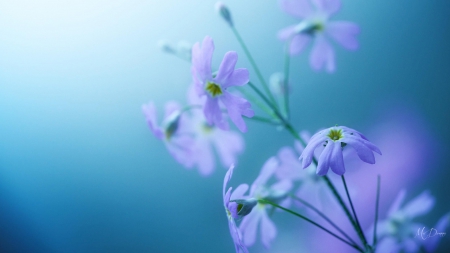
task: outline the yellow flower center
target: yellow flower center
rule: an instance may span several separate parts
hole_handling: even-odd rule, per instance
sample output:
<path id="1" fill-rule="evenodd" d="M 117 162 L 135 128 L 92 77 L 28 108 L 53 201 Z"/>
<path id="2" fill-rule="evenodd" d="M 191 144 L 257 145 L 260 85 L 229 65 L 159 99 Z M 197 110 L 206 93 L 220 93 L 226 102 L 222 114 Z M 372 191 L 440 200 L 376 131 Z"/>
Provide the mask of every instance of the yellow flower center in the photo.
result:
<path id="1" fill-rule="evenodd" d="M 222 94 L 223 93 L 221 88 L 218 84 L 211 82 L 207 82 L 206 86 L 206 90 L 213 96 L 211 97 L 215 97 Z"/>
<path id="2" fill-rule="evenodd" d="M 342 139 L 344 137 L 342 131 L 342 129 L 331 129 L 328 134 L 327 136 L 332 140 L 335 141 Z"/>

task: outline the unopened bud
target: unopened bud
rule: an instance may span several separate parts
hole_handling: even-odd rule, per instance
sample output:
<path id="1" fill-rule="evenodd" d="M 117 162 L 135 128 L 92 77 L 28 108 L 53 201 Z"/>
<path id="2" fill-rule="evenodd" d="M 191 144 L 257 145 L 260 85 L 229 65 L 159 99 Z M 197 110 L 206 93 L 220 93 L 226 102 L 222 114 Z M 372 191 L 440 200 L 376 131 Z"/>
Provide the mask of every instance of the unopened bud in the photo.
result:
<path id="1" fill-rule="evenodd" d="M 233 26 L 233 24 L 230 11 L 229 10 L 222 2 L 217 2 L 215 6 L 216 11 L 219 12 L 219 13 L 226 22 L 231 26 Z"/>
<path id="2" fill-rule="evenodd" d="M 277 72 L 273 74 L 270 77 L 269 84 L 270 82 L 270 88 L 273 94 L 280 96 L 282 96 L 290 92 L 290 87 L 288 84 L 286 88 L 285 82 L 285 78 L 283 73 Z"/>
<path id="3" fill-rule="evenodd" d="M 170 139 L 173 135 L 178 129 L 180 116 L 181 116 L 180 112 L 178 110 L 173 112 L 166 118 L 164 125 L 166 139 Z"/>
<path id="4" fill-rule="evenodd" d="M 170 53 L 175 53 L 175 51 L 173 47 L 166 41 L 165 40 L 161 40 L 158 42 L 158 46 L 163 52 Z"/>

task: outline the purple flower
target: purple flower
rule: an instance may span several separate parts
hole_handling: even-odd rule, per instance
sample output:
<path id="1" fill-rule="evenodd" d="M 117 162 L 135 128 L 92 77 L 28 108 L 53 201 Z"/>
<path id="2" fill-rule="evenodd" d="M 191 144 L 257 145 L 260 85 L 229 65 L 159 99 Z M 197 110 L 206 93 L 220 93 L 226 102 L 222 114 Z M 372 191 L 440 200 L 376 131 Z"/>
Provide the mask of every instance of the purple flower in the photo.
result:
<path id="1" fill-rule="evenodd" d="M 394 202 L 388 211 L 387 219 L 378 222 L 377 235 L 380 240 L 376 247 L 377 252 L 390 252 L 394 253 L 401 252 L 417 252 L 421 244 L 424 243 L 419 232 L 423 225 L 414 221 L 414 219 L 429 212 L 433 207 L 435 203 L 434 197 L 427 191 L 425 191 L 402 207 L 406 194 L 406 190 L 401 190 Z M 373 233 L 373 226 L 368 232 L 368 237 L 371 238 L 371 233 Z"/>
<path id="2" fill-rule="evenodd" d="M 227 172 L 224 179 L 223 188 L 223 202 L 226 214 L 227 214 L 230 233 L 235 245 L 235 249 L 237 253 L 248 253 L 248 251 L 242 240 L 242 236 L 240 231 L 236 224 L 235 219 L 239 217 L 237 212 L 238 210 L 238 204 L 235 202 L 230 202 L 230 198 L 242 198 L 243 194 L 248 189 L 248 185 L 242 184 L 236 188 L 236 190 L 231 194 L 232 186 L 225 192 L 228 183 L 232 176 L 234 168 L 234 165 L 232 165 Z"/>
<path id="3" fill-rule="evenodd" d="M 213 125 L 208 124 L 203 114 L 198 109 L 191 109 L 191 131 L 195 137 L 195 143 L 193 148 L 195 157 L 196 157 L 195 162 L 197 165 L 201 174 L 206 176 L 211 174 L 214 170 L 215 166 L 215 153 L 219 156 L 222 166 L 228 169 L 230 165 L 237 163 L 237 156 L 243 152 L 245 145 L 243 138 L 238 132 L 232 131 L 225 131 L 218 128 Z M 188 96 L 189 103 L 195 105 L 204 105 L 204 100 L 199 98 L 195 93 L 194 89 L 190 89 Z"/>
<path id="4" fill-rule="evenodd" d="M 359 158 L 366 163 L 375 164 L 375 158 L 373 152 L 375 152 L 381 155 L 381 151 L 364 136 L 364 135 L 357 131 L 343 126 L 336 126 L 320 131 L 311 137 L 311 139 L 302 153 L 300 157 L 302 161 L 302 169 L 307 168 L 311 163 L 313 159 L 315 149 L 322 145 L 325 147 L 318 160 L 318 164 L 316 173 L 319 175 L 326 175 L 329 168 L 335 173 L 342 176 L 345 172 L 342 150 L 348 145 L 354 148 Z"/>
<path id="5" fill-rule="evenodd" d="M 436 249 L 440 240 L 442 237 L 442 235 L 438 235 L 437 233 L 445 233 L 445 231 L 449 224 L 450 220 L 450 213 L 448 213 L 441 217 L 437 223 L 429 232 L 428 236 L 431 236 L 424 241 L 424 247 L 427 253 L 428 252 L 434 252 Z"/>
<path id="6" fill-rule="evenodd" d="M 232 51 L 226 53 L 217 73 L 218 74 L 213 76 L 211 66 L 212 56 L 214 49 L 214 44 L 211 37 L 206 36 L 203 41 L 201 49 L 199 43 L 194 44 L 192 51 L 192 71 L 193 81 L 196 87 L 197 94 L 200 96 L 206 96 L 206 102 L 204 108 L 204 114 L 207 121 L 210 125 L 215 125 L 224 130 L 228 130 L 230 125 L 225 121 L 219 101 L 227 111 L 232 122 L 243 132 L 247 132 L 247 127 L 241 115 L 249 117 L 254 117 L 254 112 L 251 108 L 251 104 L 246 100 L 240 97 L 234 95 L 228 92 L 227 88 L 234 86 L 242 86 L 249 82 L 249 73 L 247 69 L 235 69 L 235 65 L 237 61 L 238 57 L 236 52 Z"/>
<path id="7" fill-rule="evenodd" d="M 165 114 L 163 122 L 161 126 L 158 125 L 157 120 L 157 112 L 153 102 L 150 102 L 142 106 L 142 110 L 146 118 L 147 124 L 152 132 L 158 139 L 163 140 L 170 154 L 181 164 L 188 168 L 192 167 L 194 163 L 193 154 L 193 148 L 194 140 L 188 132 L 188 120 L 180 111 L 180 106 L 175 102 L 168 102 L 165 106 Z"/>
<path id="8" fill-rule="evenodd" d="M 348 50 L 356 50 L 359 46 L 356 37 L 360 31 L 359 27 L 354 23 L 345 21 L 330 21 L 329 19 L 332 15 L 340 10 L 341 4 L 340 0 L 312 0 L 313 7 L 309 0 L 280 0 L 280 4 L 283 11 L 302 20 L 299 24 L 293 25 L 283 29 L 278 34 L 279 39 L 285 41 L 290 41 L 290 55 L 299 53 L 313 40 L 314 44 L 310 57 L 310 65 L 315 70 L 319 70 L 325 67 L 328 72 L 333 72 L 335 69 L 335 54 L 333 49 L 328 41 L 328 37 L 332 38 L 338 43 Z"/>
<path id="9" fill-rule="evenodd" d="M 240 226 L 242 232 L 245 245 L 250 246 L 255 244 L 258 224 L 260 224 L 261 241 L 266 248 L 269 248 L 272 240 L 276 237 L 277 231 L 275 225 L 269 218 L 267 211 L 268 207 L 264 204 L 258 203 L 251 213 L 244 217 Z M 292 183 L 288 180 L 281 181 L 271 186 L 267 186 L 268 181 L 278 167 L 278 163 L 275 157 L 272 157 L 265 163 L 258 177 L 252 185 L 248 198 L 265 199 L 275 202 L 279 202 L 286 198 L 286 193 L 292 188 Z"/>

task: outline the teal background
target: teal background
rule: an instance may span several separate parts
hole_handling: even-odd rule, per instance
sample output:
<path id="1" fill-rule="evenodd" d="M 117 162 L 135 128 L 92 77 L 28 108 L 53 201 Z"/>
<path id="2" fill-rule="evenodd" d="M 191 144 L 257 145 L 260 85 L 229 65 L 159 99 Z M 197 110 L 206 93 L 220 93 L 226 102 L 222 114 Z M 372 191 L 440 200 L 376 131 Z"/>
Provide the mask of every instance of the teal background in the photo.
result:
<path id="1" fill-rule="evenodd" d="M 156 140 L 147 128 L 140 106 L 152 99 L 161 110 L 166 101 L 174 99 L 184 101 L 186 90 L 191 81 L 189 64 L 158 50 L 157 40 L 164 39 L 175 43 L 179 40 L 201 41 L 206 34 L 214 37 L 216 48 L 213 63 L 217 67 L 224 53 L 232 49 L 239 53 L 238 67 L 251 67 L 229 29 L 213 9 L 215 1 L 200 0 L 180 1 L 108 1 L 104 0 L 82 1 L 0 1 L 0 252 L 234 252 L 222 205 L 221 189 L 225 169 L 219 168 L 210 178 L 203 178 L 195 171 L 185 170 L 171 158 L 162 143 Z M 449 124 L 450 36 L 450 3 L 444 0 L 424 1 L 343 1 L 343 10 L 333 18 L 354 21 L 361 26 L 360 51 L 348 52 L 336 46 L 337 72 L 333 74 L 311 71 L 307 52 L 292 59 L 293 94 L 291 100 L 294 126 L 311 131 L 338 124 L 365 131 L 382 122 L 384 116 L 400 108 L 420 122 L 422 131 L 416 136 L 426 136 L 433 140 L 429 163 L 422 168 L 420 180 L 404 185 L 415 195 L 428 188 L 439 199 L 436 207 L 424 221 L 430 226 L 450 208 L 448 195 L 449 163 L 447 157 L 450 138 Z M 298 21 L 280 11 L 276 1 L 243 1 L 231 0 L 226 2 L 238 27 L 266 78 L 272 73 L 283 69 L 283 45 L 275 37 L 278 30 Z M 292 144 L 292 138 L 285 132 L 248 120 L 249 130 L 245 135 L 246 151 L 240 158 L 232 184 L 251 183 L 266 159 L 275 154 L 281 146 Z M 272 252 L 287 252 L 283 246 L 285 241 L 307 239 L 302 235 L 284 234 L 281 227 L 292 219 L 280 219 L 280 238 L 275 240 Z M 449 236 L 442 238 L 441 253 L 450 251 Z M 259 243 L 250 251 L 260 252 Z M 301 252 L 299 247 L 291 252 Z"/>

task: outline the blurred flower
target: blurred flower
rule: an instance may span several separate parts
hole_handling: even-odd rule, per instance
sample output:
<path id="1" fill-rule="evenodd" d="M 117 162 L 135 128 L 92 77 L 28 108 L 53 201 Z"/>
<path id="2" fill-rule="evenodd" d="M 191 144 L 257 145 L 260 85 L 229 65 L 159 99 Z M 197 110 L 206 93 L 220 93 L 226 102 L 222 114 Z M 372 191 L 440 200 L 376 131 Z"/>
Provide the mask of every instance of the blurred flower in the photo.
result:
<path id="1" fill-rule="evenodd" d="M 147 124 L 152 132 L 158 139 L 163 140 L 170 154 L 181 164 L 188 168 L 193 166 L 194 162 L 192 149 L 194 142 L 194 140 L 188 132 L 188 125 L 187 118 L 183 115 L 181 113 L 179 104 L 175 102 L 168 102 L 165 106 L 165 114 L 162 126 L 158 126 L 157 121 L 157 112 L 153 102 L 150 102 L 142 106 L 142 110 L 146 118 Z"/>
<path id="2" fill-rule="evenodd" d="M 170 54 L 172 54 L 184 60 L 191 61 L 192 44 L 186 41 L 182 40 L 177 43 L 176 47 L 173 47 L 168 41 L 164 40 L 160 40 L 158 43 L 158 47 L 164 52 Z"/>
<path id="3" fill-rule="evenodd" d="M 345 21 L 330 21 L 329 18 L 334 14 L 340 10 L 341 4 L 340 0 L 312 0 L 314 6 L 311 6 L 310 0 L 280 0 L 280 4 L 283 11 L 303 20 L 299 24 L 290 26 L 281 30 L 278 34 L 279 39 L 290 43 L 290 54 L 296 54 L 301 52 L 310 41 L 314 40 L 314 45 L 310 57 L 310 65 L 315 70 L 321 70 L 324 66 L 329 73 L 335 71 L 335 54 L 333 49 L 327 39 L 327 37 L 331 37 L 345 48 L 349 50 L 356 50 L 359 46 L 356 37 L 360 31 L 359 27 L 354 23 Z"/>
<path id="4" fill-rule="evenodd" d="M 236 252 L 239 253 L 249 253 L 246 247 L 242 241 L 242 237 L 239 228 L 236 226 L 235 217 L 238 217 L 237 213 L 238 205 L 236 202 L 230 202 L 230 198 L 242 198 L 243 194 L 248 189 L 248 185 L 242 184 L 236 188 L 236 190 L 231 194 L 232 188 L 231 186 L 225 193 L 225 190 L 228 183 L 232 176 L 234 168 L 234 165 L 231 165 L 225 176 L 223 186 L 223 201 L 226 213 L 227 214 L 230 233 L 234 243 Z"/>
<path id="5" fill-rule="evenodd" d="M 435 226 L 429 231 L 429 235 L 430 237 L 425 240 L 424 243 L 424 247 L 427 253 L 433 252 L 436 250 L 439 242 L 442 237 L 441 235 L 437 235 L 437 233 L 442 233 L 445 231 L 449 224 L 450 220 L 450 213 L 446 213 L 442 218 L 441 217 Z"/>
<path id="6" fill-rule="evenodd" d="M 231 26 L 233 26 L 233 22 L 231 16 L 231 14 L 229 10 L 226 5 L 225 6 L 222 2 L 218 2 L 215 4 L 215 8 L 216 10 L 227 23 Z"/>
<path id="7" fill-rule="evenodd" d="M 202 49 L 199 43 L 194 44 L 192 51 L 192 75 L 198 96 L 206 96 L 206 102 L 204 108 L 204 114 L 207 121 L 210 125 L 215 125 L 224 130 L 229 130 L 228 124 L 225 120 L 219 102 L 220 100 L 227 111 L 230 118 L 242 133 L 247 131 L 247 127 L 241 115 L 248 117 L 254 117 L 254 112 L 251 108 L 251 104 L 247 100 L 229 93 L 226 89 L 232 86 L 242 86 L 249 82 L 249 73 L 247 69 L 234 69 L 238 58 L 237 53 L 232 51 L 226 53 L 217 73 L 213 78 L 211 67 L 212 56 L 214 49 L 214 44 L 211 37 L 206 36 L 202 44 Z"/>
<path id="8" fill-rule="evenodd" d="M 345 173 L 345 169 L 342 152 L 343 149 L 347 144 L 353 147 L 361 160 L 367 163 L 374 164 L 375 162 L 375 158 L 372 152 L 378 152 L 381 156 L 381 151 L 373 144 L 367 140 L 367 138 L 358 131 L 342 126 L 336 126 L 320 131 L 313 136 L 312 137 L 307 146 L 302 153 L 300 157 L 302 161 L 302 167 L 303 169 L 309 166 L 313 159 L 315 149 L 322 145 L 325 147 L 318 160 L 318 164 L 316 173 L 319 175 L 326 175 L 329 168 L 338 175 L 342 175 Z"/>
<path id="9" fill-rule="evenodd" d="M 268 206 L 264 204 L 258 203 L 251 213 L 244 217 L 240 226 L 246 246 L 250 246 L 255 243 L 258 224 L 261 223 L 260 227 L 261 241 L 266 248 L 269 248 L 272 240 L 276 237 L 277 231 L 275 225 L 269 218 L 267 212 Z M 278 203 L 285 199 L 287 193 L 292 187 L 291 182 L 287 180 L 281 181 L 269 187 L 267 183 L 270 178 L 274 173 L 278 166 L 278 163 L 275 157 L 271 157 L 264 165 L 259 175 L 252 185 L 248 198 L 263 199 Z"/>
<path id="10" fill-rule="evenodd" d="M 218 155 L 223 166 L 227 168 L 232 164 L 237 163 L 237 156 L 244 151 L 245 144 L 242 136 L 238 132 L 232 131 L 225 131 L 216 127 L 216 126 L 208 124 L 203 114 L 198 109 L 193 109 L 191 112 L 191 131 L 195 137 L 195 143 L 193 148 L 195 152 L 196 161 L 195 161 L 198 166 L 200 173 L 204 175 L 209 175 L 214 171 L 215 165 L 215 153 Z M 197 96 L 193 88 L 189 89 L 188 97 L 189 103 L 195 105 L 203 105 L 205 101 Z"/>
<path id="11" fill-rule="evenodd" d="M 418 252 L 420 245 L 425 241 L 418 238 L 422 235 L 418 235 L 420 228 L 424 227 L 422 224 L 414 222 L 414 219 L 429 212 L 433 207 L 435 203 L 434 197 L 427 191 L 425 191 L 402 207 L 405 197 L 407 191 L 401 190 L 388 212 L 386 220 L 381 221 L 378 223 L 377 234 L 379 241 L 376 247 L 377 252 L 390 252 L 394 253 L 403 251 L 404 252 Z M 373 227 L 368 232 L 370 239 L 370 234 L 373 234 Z"/>

